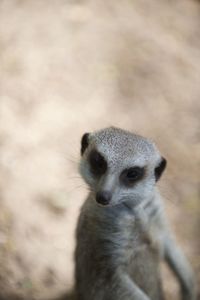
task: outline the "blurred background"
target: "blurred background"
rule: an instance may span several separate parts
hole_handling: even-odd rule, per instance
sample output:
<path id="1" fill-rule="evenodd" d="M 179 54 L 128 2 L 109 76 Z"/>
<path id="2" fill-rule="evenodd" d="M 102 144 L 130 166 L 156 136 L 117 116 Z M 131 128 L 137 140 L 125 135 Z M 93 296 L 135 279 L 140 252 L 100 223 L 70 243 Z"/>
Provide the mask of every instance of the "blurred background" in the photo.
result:
<path id="1" fill-rule="evenodd" d="M 49 300 L 58 298 L 73 287 L 73 271 L 74 231 L 80 207 L 86 197 L 86 188 L 77 171 L 80 148 L 80 139 L 83 133 L 112 125 L 127 129 L 155 140 L 162 154 L 168 161 L 168 168 L 159 185 L 165 200 L 165 205 L 170 222 L 178 241 L 200 280 L 200 187 L 199 183 L 200 173 L 200 2 L 193 0 L 126 0 L 122 1 L 82 0 L 0 0 L 0 299 Z M 167 299 L 178 299 L 178 286 L 172 274 L 163 266 L 163 276 Z"/>

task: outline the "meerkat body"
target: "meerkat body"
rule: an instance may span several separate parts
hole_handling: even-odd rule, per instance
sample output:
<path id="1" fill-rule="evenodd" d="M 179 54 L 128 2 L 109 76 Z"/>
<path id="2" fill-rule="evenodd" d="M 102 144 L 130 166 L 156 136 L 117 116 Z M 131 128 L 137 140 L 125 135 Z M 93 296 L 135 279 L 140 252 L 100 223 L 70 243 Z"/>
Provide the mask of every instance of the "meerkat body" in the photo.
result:
<path id="1" fill-rule="evenodd" d="M 97 206 L 94 197 L 90 194 L 82 209 L 77 232 L 77 238 L 80 242 L 77 246 L 76 256 L 77 266 L 77 276 L 79 299 L 96 299 L 100 300 L 129 299 L 144 299 L 142 298 L 133 298 L 132 283 L 125 275 L 129 276 L 150 298 L 156 300 L 161 298 L 161 289 L 159 265 L 160 257 L 160 250 L 158 245 L 159 237 L 151 236 L 157 223 L 156 216 L 154 216 L 155 220 L 146 225 L 142 224 L 143 220 L 139 213 L 122 205 L 110 207 L 105 207 L 102 213 L 102 208 Z"/>
<path id="2" fill-rule="evenodd" d="M 163 208 L 163 203 L 155 184 L 160 177 L 166 165 L 166 160 L 162 158 L 154 144 L 150 141 L 140 136 L 115 128 L 108 128 L 91 134 L 85 134 L 82 140 L 80 172 L 91 190 L 87 199 L 82 207 L 77 228 L 77 245 L 75 255 L 76 266 L 75 271 L 77 300 L 159 300 L 164 299 L 160 273 L 160 261 L 165 258 L 179 279 L 181 285 L 182 299 L 187 300 L 196 300 L 193 275 L 189 265 L 181 252 L 175 244 L 168 228 Z"/>

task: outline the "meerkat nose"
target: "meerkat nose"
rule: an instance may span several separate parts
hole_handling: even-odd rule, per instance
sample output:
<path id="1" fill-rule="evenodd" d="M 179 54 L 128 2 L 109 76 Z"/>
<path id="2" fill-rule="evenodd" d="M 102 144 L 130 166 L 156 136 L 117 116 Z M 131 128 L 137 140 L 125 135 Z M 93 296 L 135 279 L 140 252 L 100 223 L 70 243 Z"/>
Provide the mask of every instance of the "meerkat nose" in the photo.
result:
<path id="1" fill-rule="evenodd" d="M 107 191 L 100 191 L 102 192 L 97 192 L 96 197 L 97 204 L 98 203 L 102 205 L 108 205 L 111 199 L 111 193 Z"/>

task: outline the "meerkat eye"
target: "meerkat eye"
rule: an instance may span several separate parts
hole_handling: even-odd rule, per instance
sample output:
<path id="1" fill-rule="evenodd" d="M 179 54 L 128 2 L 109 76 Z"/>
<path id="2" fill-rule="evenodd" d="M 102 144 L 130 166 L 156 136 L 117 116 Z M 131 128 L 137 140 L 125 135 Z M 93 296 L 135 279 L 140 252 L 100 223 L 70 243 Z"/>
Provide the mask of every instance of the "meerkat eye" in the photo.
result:
<path id="1" fill-rule="evenodd" d="M 98 176 L 102 175 L 106 172 L 107 168 L 107 163 L 103 156 L 97 151 L 96 150 L 92 150 L 89 156 L 89 160 L 90 166 L 92 173 Z"/>
<path id="2" fill-rule="evenodd" d="M 126 185 L 130 185 L 141 179 L 144 175 L 144 168 L 138 167 L 133 167 L 128 169 L 127 169 L 122 172 L 120 176 L 121 181 Z"/>

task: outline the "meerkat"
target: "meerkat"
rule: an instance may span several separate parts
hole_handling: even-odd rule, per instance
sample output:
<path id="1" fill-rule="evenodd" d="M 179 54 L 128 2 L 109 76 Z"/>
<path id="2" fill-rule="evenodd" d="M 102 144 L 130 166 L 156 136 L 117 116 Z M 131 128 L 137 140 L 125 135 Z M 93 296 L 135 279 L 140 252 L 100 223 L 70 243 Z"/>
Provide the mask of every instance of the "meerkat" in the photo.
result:
<path id="1" fill-rule="evenodd" d="M 143 137 L 121 129 L 111 127 L 91 133 L 84 134 L 81 143 L 81 150 L 80 173 L 89 187 L 89 195 L 82 207 L 76 231 L 77 244 L 75 252 L 75 288 L 77 300 L 159 300 L 164 299 L 160 270 L 160 262 L 164 258 L 180 281 L 181 300 L 196 300 L 196 292 L 193 272 L 188 262 L 175 242 L 166 220 L 163 206 L 163 202 L 156 185 L 166 167 L 167 161 L 161 155 L 153 142 Z"/>

